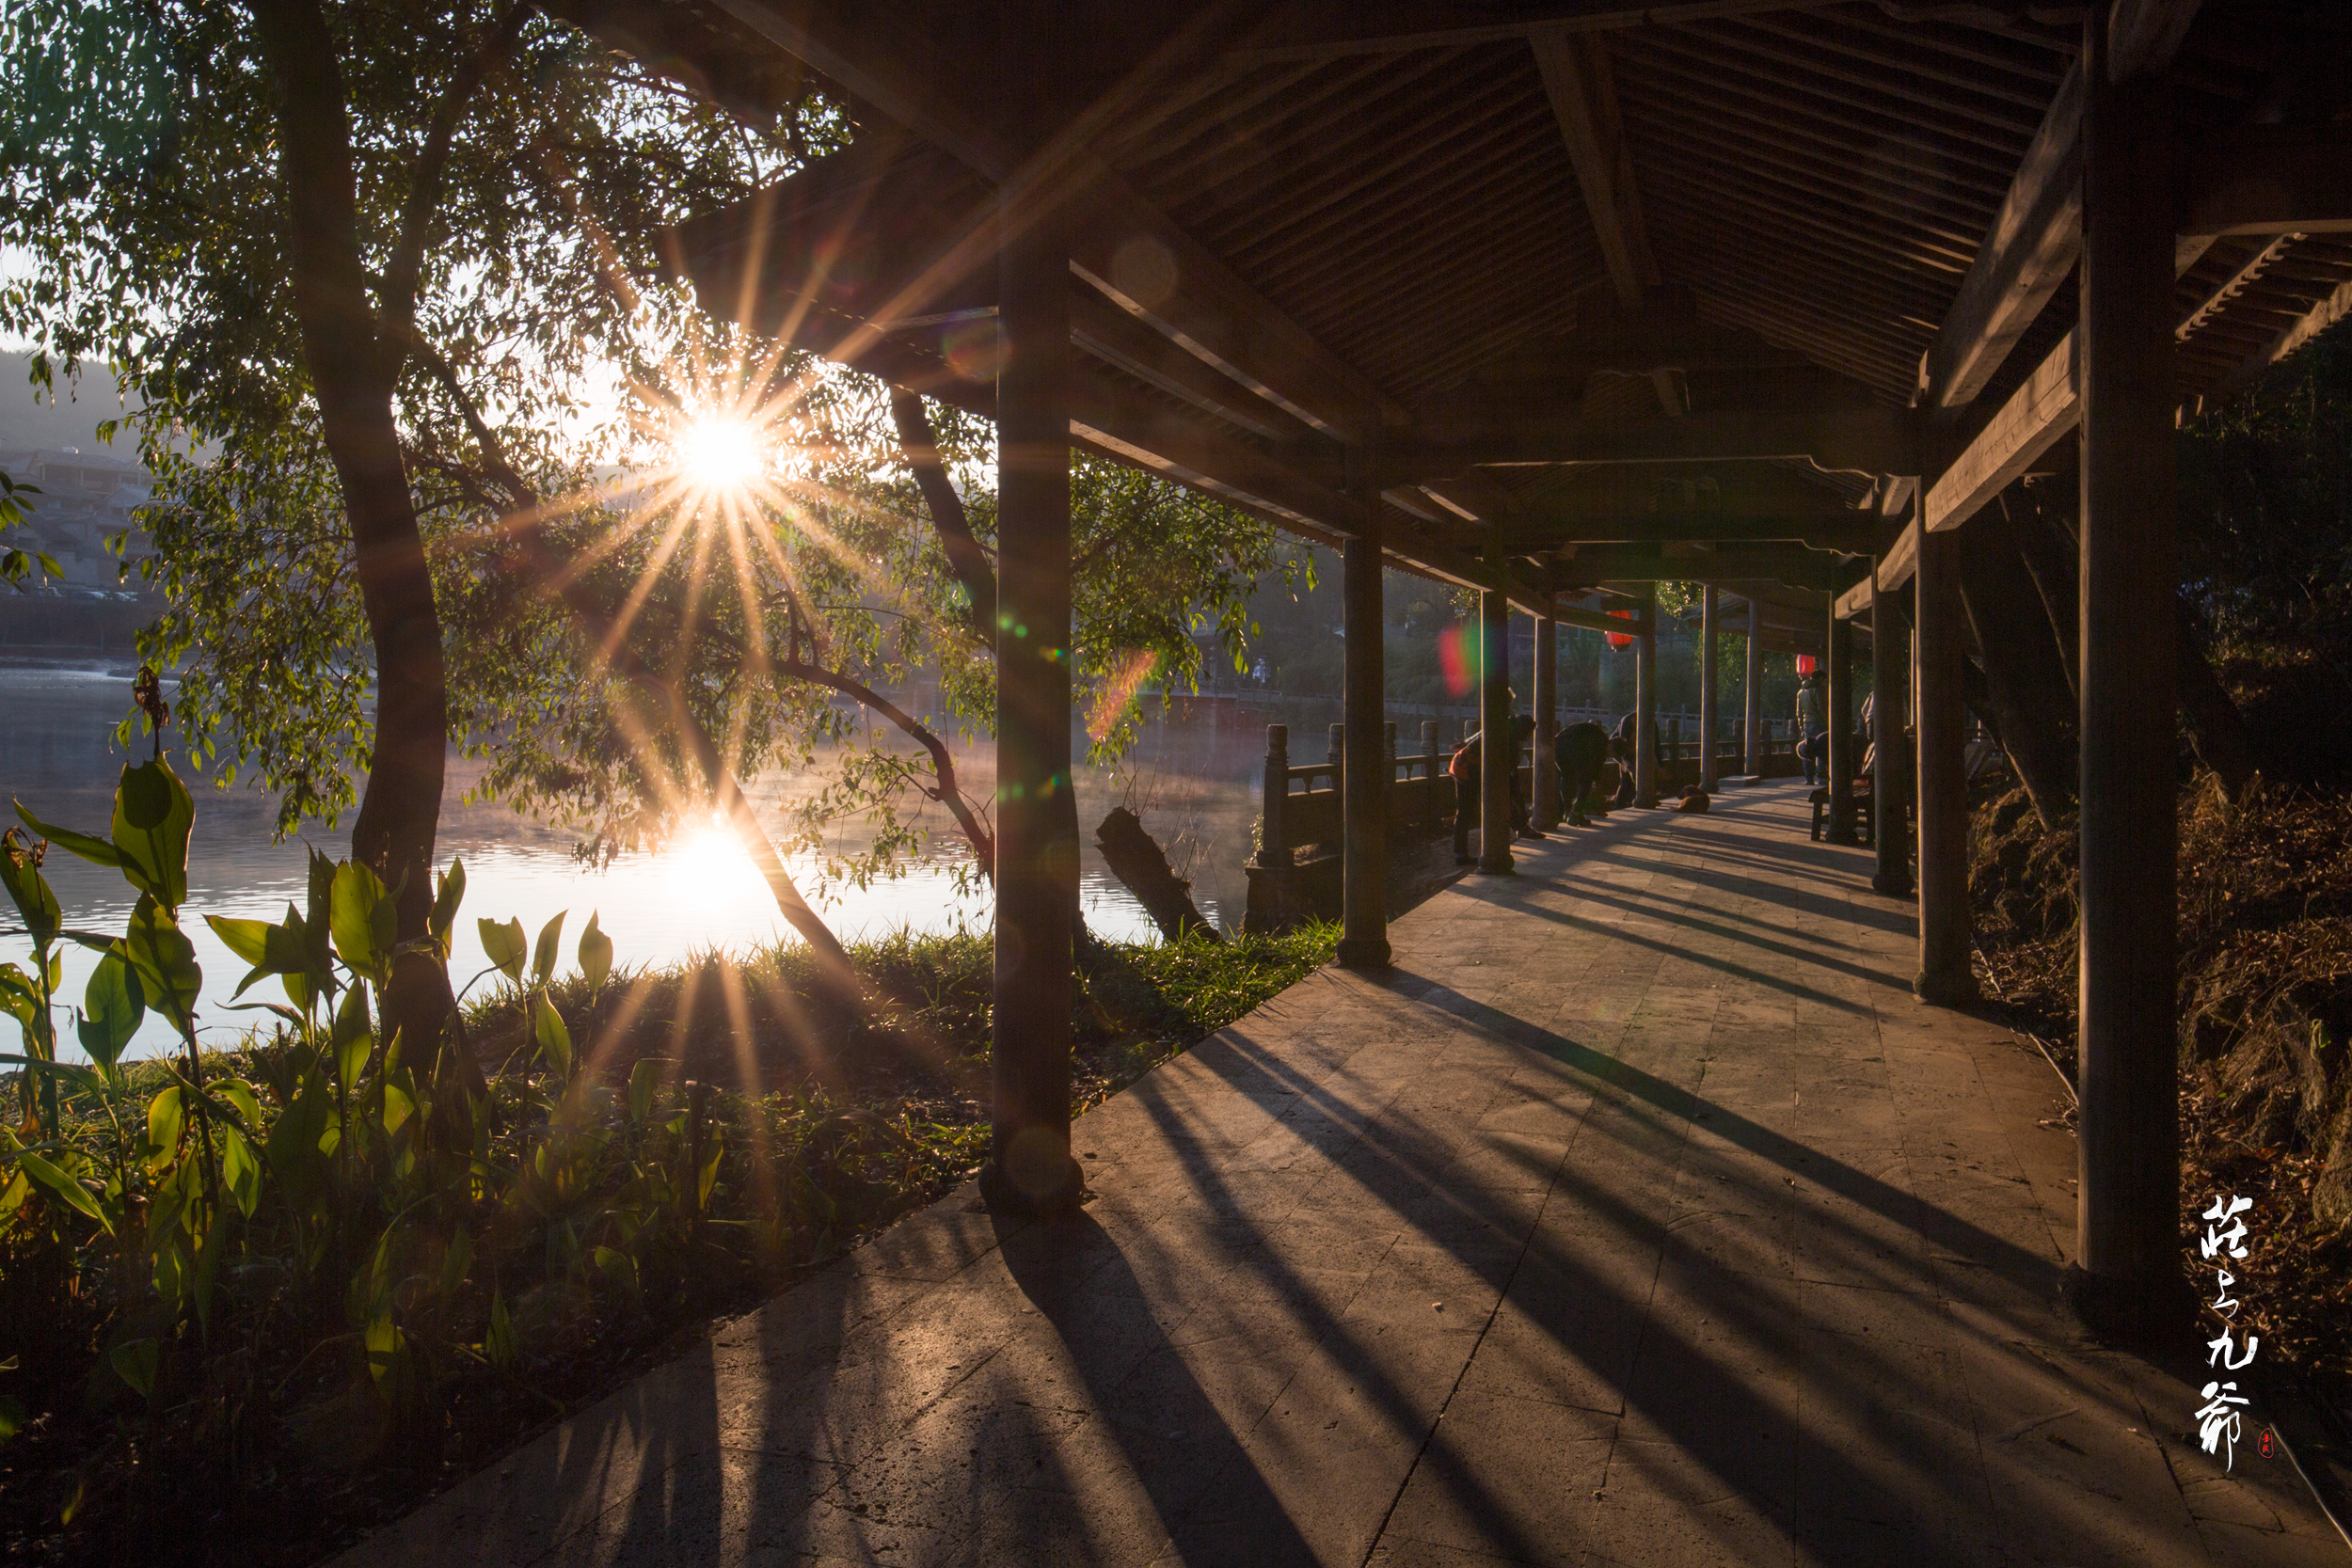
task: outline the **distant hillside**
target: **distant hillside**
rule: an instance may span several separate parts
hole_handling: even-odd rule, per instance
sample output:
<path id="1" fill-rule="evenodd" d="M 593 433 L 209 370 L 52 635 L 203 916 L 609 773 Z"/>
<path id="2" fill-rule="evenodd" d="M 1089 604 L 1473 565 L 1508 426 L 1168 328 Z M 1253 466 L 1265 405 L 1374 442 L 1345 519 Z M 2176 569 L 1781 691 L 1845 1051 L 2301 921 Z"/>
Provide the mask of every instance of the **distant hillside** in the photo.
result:
<path id="1" fill-rule="evenodd" d="M 0 354 L 0 449 L 37 448 L 74 448 L 135 462 L 136 447 L 129 436 L 119 436 L 111 449 L 96 439 L 96 426 L 103 420 L 120 417 L 121 409 L 103 372 L 84 377 L 78 389 L 60 386 L 55 402 L 29 382 L 29 356 L 16 353 Z"/>

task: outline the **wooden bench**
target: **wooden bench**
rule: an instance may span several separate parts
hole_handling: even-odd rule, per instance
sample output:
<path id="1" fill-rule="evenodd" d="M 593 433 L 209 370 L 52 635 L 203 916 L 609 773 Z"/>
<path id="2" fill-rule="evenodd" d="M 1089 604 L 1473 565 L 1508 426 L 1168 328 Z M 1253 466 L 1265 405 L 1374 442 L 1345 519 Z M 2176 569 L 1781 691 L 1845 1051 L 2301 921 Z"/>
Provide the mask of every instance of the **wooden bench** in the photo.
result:
<path id="1" fill-rule="evenodd" d="M 1864 749 L 1861 769 L 1851 784 L 1851 791 L 1858 844 L 1874 845 L 1874 782 L 1870 771 L 1875 759 L 1875 745 Z M 1830 794 L 1825 784 L 1811 791 L 1809 799 L 1812 807 L 1811 838 L 1817 842 L 1822 840 L 1829 809 Z"/>
<path id="2" fill-rule="evenodd" d="M 1874 783 L 1867 775 L 1854 779 L 1850 798 L 1853 805 L 1857 842 L 1866 846 L 1874 844 Z M 1811 837 L 1816 842 L 1822 840 L 1828 814 L 1830 796 L 1826 785 L 1812 790 L 1809 798 L 1812 808 Z"/>

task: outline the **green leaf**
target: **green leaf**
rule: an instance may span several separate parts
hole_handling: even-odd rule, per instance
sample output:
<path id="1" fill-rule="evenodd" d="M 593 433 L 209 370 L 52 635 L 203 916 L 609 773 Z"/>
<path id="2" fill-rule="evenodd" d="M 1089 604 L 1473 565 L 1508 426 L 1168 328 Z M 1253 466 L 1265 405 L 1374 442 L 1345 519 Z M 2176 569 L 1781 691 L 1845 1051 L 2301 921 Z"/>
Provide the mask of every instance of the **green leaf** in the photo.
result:
<path id="1" fill-rule="evenodd" d="M 532 959 L 532 973 L 535 983 L 544 986 L 552 977 L 557 962 L 561 932 L 567 911 L 561 911 L 544 927 L 537 939 Z"/>
<path id="2" fill-rule="evenodd" d="M 613 956 L 613 945 L 610 938 L 599 930 L 597 912 L 593 911 L 579 940 L 578 954 L 580 964 L 593 992 L 599 990 L 611 973 Z"/>
<path id="3" fill-rule="evenodd" d="M 478 930 L 485 954 L 493 964 L 516 984 L 520 983 L 528 952 L 521 922 L 516 918 L 501 924 L 483 917 L 477 921 Z"/>
<path id="4" fill-rule="evenodd" d="M 469 1277 L 473 1253 L 469 1233 L 461 1226 L 454 1230 L 442 1259 L 440 1292 L 444 1300 L 453 1296 Z"/>
<path id="5" fill-rule="evenodd" d="M 629 1080 L 628 1103 L 631 1121 L 643 1124 L 650 1115 L 659 1086 L 663 1064 L 659 1059 L 648 1057 L 640 1059 L 632 1068 Z"/>
<path id="6" fill-rule="evenodd" d="M 106 1086 L 104 1080 L 89 1070 L 75 1064 L 56 1062 L 12 1053 L 0 1053 L 0 1065 L 21 1066 L 42 1076 L 64 1082 L 73 1089 L 82 1092 L 103 1094 Z"/>
<path id="7" fill-rule="evenodd" d="M 0 1395 L 0 1443 L 4 1443 L 15 1436 L 29 1419 L 29 1414 L 22 1402 L 11 1396 Z"/>
<path id="8" fill-rule="evenodd" d="M 383 1127 L 387 1134 L 395 1132 L 415 1114 L 416 1106 L 411 1096 L 400 1085 L 388 1082 L 383 1086 L 384 1098 Z"/>
<path id="9" fill-rule="evenodd" d="M 388 1310 L 370 1318 L 364 1335 L 366 1356 L 371 1374 L 379 1389 L 396 1374 L 398 1357 L 406 1341 Z"/>
<path id="10" fill-rule="evenodd" d="M 124 1383 L 143 1398 L 151 1398 L 160 1363 L 160 1344 L 154 1338 L 144 1338 L 119 1344 L 110 1351 L 108 1360 L 110 1367 Z"/>
<path id="11" fill-rule="evenodd" d="M 38 1028 L 42 1006 L 39 989 L 33 979 L 12 963 L 0 962 L 0 1008 L 17 1020 L 29 1032 Z"/>
<path id="12" fill-rule="evenodd" d="M 543 992 L 533 996 L 534 1036 L 544 1057 L 560 1076 L 568 1079 L 571 1070 L 572 1043 L 568 1029 L 560 1014 Z"/>
<path id="13" fill-rule="evenodd" d="M 94 1197 L 80 1181 L 43 1157 L 26 1150 L 21 1150 L 15 1156 L 24 1173 L 36 1183 L 67 1204 L 99 1224 L 112 1235 L 114 1227 Z"/>
<path id="14" fill-rule="evenodd" d="M 599 1245 L 594 1248 L 592 1256 L 596 1268 L 633 1300 L 638 1293 L 638 1273 L 635 1261 L 629 1255 L 609 1246 Z"/>
<path id="15" fill-rule="evenodd" d="M 122 863 L 120 852 L 109 841 L 44 824 L 18 800 L 15 808 L 20 818 L 33 831 L 56 845 L 85 860 L 101 865 L 119 866 Z"/>
<path id="16" fill-rule="evenodd" d="M 229 1104 L 242 1120 L 246 1131 L 258 1135 L 262 1123 L 262 1111 L 257 1092 L 247 1081 L 235 1078 L 216 1080 L 207 1086 Z"/>
<path id="17" fill-rule="evenodd" d="M 252 965 L 261 966 L 264 964 L 268 947 L 268 935 L 272 928 L 270 923 L 257 919 L 233 918 L 209 914 L 204 917 L 207 924 L 234 955 Z"/>
<path id="18" fill-rule="evenodd" d="M 334 1019 L 330 1034 L 330 1044 L 341 1080 L 347 1092 L 357 1089 L 374 1043 L 363 989 L 355 986 L 345 994 Z"/>
<path id="19" fill-rule="evenodd" d="M 381 981 L 389 957 L 389 943 L 378 945 L 376 911 L 386 903 L 386 889 L 377 875 L 367 865 L 346 862 L 337 866 L 333 877 L 330 926 L 335 951 L 355 973 Z"/>
<path id="20" fill-rule="evenodd" d="M 453 859 L 448 871 L 439 877 L 429 922 L 429 931 L 446 955 L 456 915 L 466 889 L 466 875 L 461 861 Z"/>
<path id="21" fill-rule="evenodd" d="M 713 1136 L 696 1178 L 695 1208 L 697 1212 L 706 1212 L 718 1174 L 723 1148 L 723 1141 Z"/>
<path id="22" fill-rule="evenodd" d="M 186 1237 L 174 1234 L 156 1248 L 152 1280 L 161 1307 L 166 1313 L 176 1316 L 190 1281 L 192 1260 Z"/>
<path id="23" fill-rule="evenodd" d="M 192 943 L 151 893 L 141 895 L 126 929 L 125 950 L 140 982 L 147 1004 L 164 1012 L 183 1034 L 191 1028 L 195 1005 L 200 993 L 202 978 Z"/>
<path id="24" fill-rule="evenodd" d="M 186 862 L 194 814 L 190 794 L 165 760 L 158 758 L 143 764 L 125 767 L 116 798 L 112 832 L 124 878 L 175 912 L 187 896 Z"/>
<path id="25" fill-rule="evenodd" d="M 235 1128 L 223 1123 L 217 1127 L 222 1177 L 242 1214 L 250 1219 L 258 1203 L 261 1192 L 262 1169 L 260 1161 L 243 1134 Z"/>
<path id="26" fill-rule="evenodd" d="M 151 1172 L 159 1173 L 176 1157 L 185 1121 L 185 1111 L 182 1088 L 175 1085 L 162 1090 L 151 1101 L 147 1115 L 149 1153 L 146 1163 Z"/>
<path id="27" fill-rule="evenodd" d="M 503 1299 L 502 1291 L 494 1289 L 484 1349 L 486 1357 L 494 1367 L 503 1371 L 512 1370 L 516 1365 L 518 1347 L 511 1317 Z"/>
<path id="28" fill-rule="evenodd" d="M 12 837 L 0 849 L 0 879 L 21 913 L 27 933 L 37 949 L 45 950 L 56 941 L 62 927 L 62 915 L 58 901 L 36 864 Z"/>
<path id="29" fill-rule="evenodd" d="M 310 848 L 308 868 L 307 906 L 302 927 L 310 961 L 306 967 L 314 977 L 332 978 L 330 938 L 332 920 L 333 890 L 338 864 L 315 847 Z"/>
<path id="30" fill-rule="evenodd" d="M 83 1016 L 76 1028 L 82 1050 L 103 1069 L 111 1069 L 143 1021 L 145 1010 L 144 993 L 133 966 L 119 944 L 95 965 L 85 990 Z"/>

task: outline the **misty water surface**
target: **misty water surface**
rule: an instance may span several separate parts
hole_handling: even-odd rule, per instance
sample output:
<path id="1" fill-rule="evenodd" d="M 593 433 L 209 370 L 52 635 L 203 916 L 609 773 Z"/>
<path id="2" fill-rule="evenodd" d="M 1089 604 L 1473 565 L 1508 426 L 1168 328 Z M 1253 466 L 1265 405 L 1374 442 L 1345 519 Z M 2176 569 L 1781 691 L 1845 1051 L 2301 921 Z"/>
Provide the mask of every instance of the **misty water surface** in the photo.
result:
<path id="1" fill-rule="evenodd" d="M 530 933 L 564 910 L 566 971 L 578 931 L 593 910 L 623 966 L 659 966 L 710 949 L 739 952 L 789 936 L 764 884 L 723 829 L 691 829 L 657 851 L 624 853 L 606 870 L 588 870 L 571 856 L 572 836 L 499 806 L 458 803 L 476 768 L 454 758 L 437 859 L 463 858 L 469 881 L 451 972 L 461 986 L 485 966 L 474 919 L 519 917 Z M 1151 922 L 1106 869 L 1092 843 L 1093 825 L 1122 799 L 1138 805 L 1208 918 L 1237 928 L 1247 895 L 1244 871 L 1264 742 L 1261 726 L 1154 724 L 1122 773 L 1086 768 L 1079 779 L 1085 917 L 1100 935 L 1152 941 Z M 131 681 L 121 670 L 0 667 L 0 799 L 20 799 L 45 821 L 103 835 L 124 755 L 111 732 L 127 709 Z M 273 844 L 271 800 L 245 786 L 217 790 L 179 762 L 197 801 L 184 923 L 205 974 L 199 1028 L 208 1042 L 228 1043 L 260 1014 L 226 1010 L 246 966 L 225 949 L 200 918 L 206 913 L 275 919 L 304 897 L 306 842 L 339 859 L 348 852 L 347 832 L 309 828 L 296 839 Z M 813 860 L 792 862 L 803 891 L 846 941 L 908 927 L 923 933 L 988 926 L 985 895 L 959 895 L 945 856 L 864 891 L 825 886 Z M 44 867 L 72 927 L 118 933 L 136 896 L 117 872 L 53 850 Z M 959 762 L 967 788 L 984 797 L 993 778 L 987 746 L 979 745 Z M 62 1000 L 78 1003 L 93 956 L 68 945 Z M 167 1048 L 174 1037 L 151 1016 L 130 1050 L 135 1055 Z M 770 812 L 796 781 L 769 776 L 751 787 Z M 0 957 L 24 963 L 29 944 L 19 935 L 0 939 Z M 243 1000 L 283 1001 L 276 981 L 262 981 Z M 72 1039 L 71 1018 L 59 1014 L 59 1036 Z"/>

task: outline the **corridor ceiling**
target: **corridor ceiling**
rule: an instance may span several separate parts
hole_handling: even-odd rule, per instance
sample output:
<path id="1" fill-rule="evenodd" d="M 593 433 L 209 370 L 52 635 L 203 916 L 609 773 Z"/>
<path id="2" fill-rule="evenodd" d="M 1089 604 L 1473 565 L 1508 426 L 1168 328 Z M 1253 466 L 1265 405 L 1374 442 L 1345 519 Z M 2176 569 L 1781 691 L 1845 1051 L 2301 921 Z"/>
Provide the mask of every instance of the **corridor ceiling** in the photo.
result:
<path id="1" fill-rule="evenodd" d="M 1829 5 L 1742 0 L 1629 7 L 1603 3 L 1199 7 L 1089 0 L 1040 9 L 1060 96 L 1006 103 L 995 8 L 927 0 L 567 0 L 571 18 L 743 115 L 762 115 L 815 74 L 851 107 L 857 140 L 748 202 L 683 226 L 676 261 L 710 308 L 967 409 L 991 410 L 995 211 L 1005 182 L 1066 201 L 1073 272 L 1072 436 L 1081 447 L 1164 473 L 1327 543 L 1354 531 L 1375 487 L 1392 563 L 1469 585 L 1486 582 L 1490 549 L 1507 559 L 1514 602 L 1542 613 L 1646 579 L 1776 583 L 1818 596 L 1907 572 L 1904 529 L 1956 527 L 2020 475 L 2066 468 L 2074 420 L 2072 271 L 2080 242 L 2081 8 L 2003 0 Z M 2352 160 L 2343 112 L 2352 87 L 2352 18 L 2340 7 L 2121 0 L 2114 16 L 2120 55 L 2170 68 L 2178 152 L 2178 390 L 2185 412 L 2232 393 L 2352 308 Z"/>

